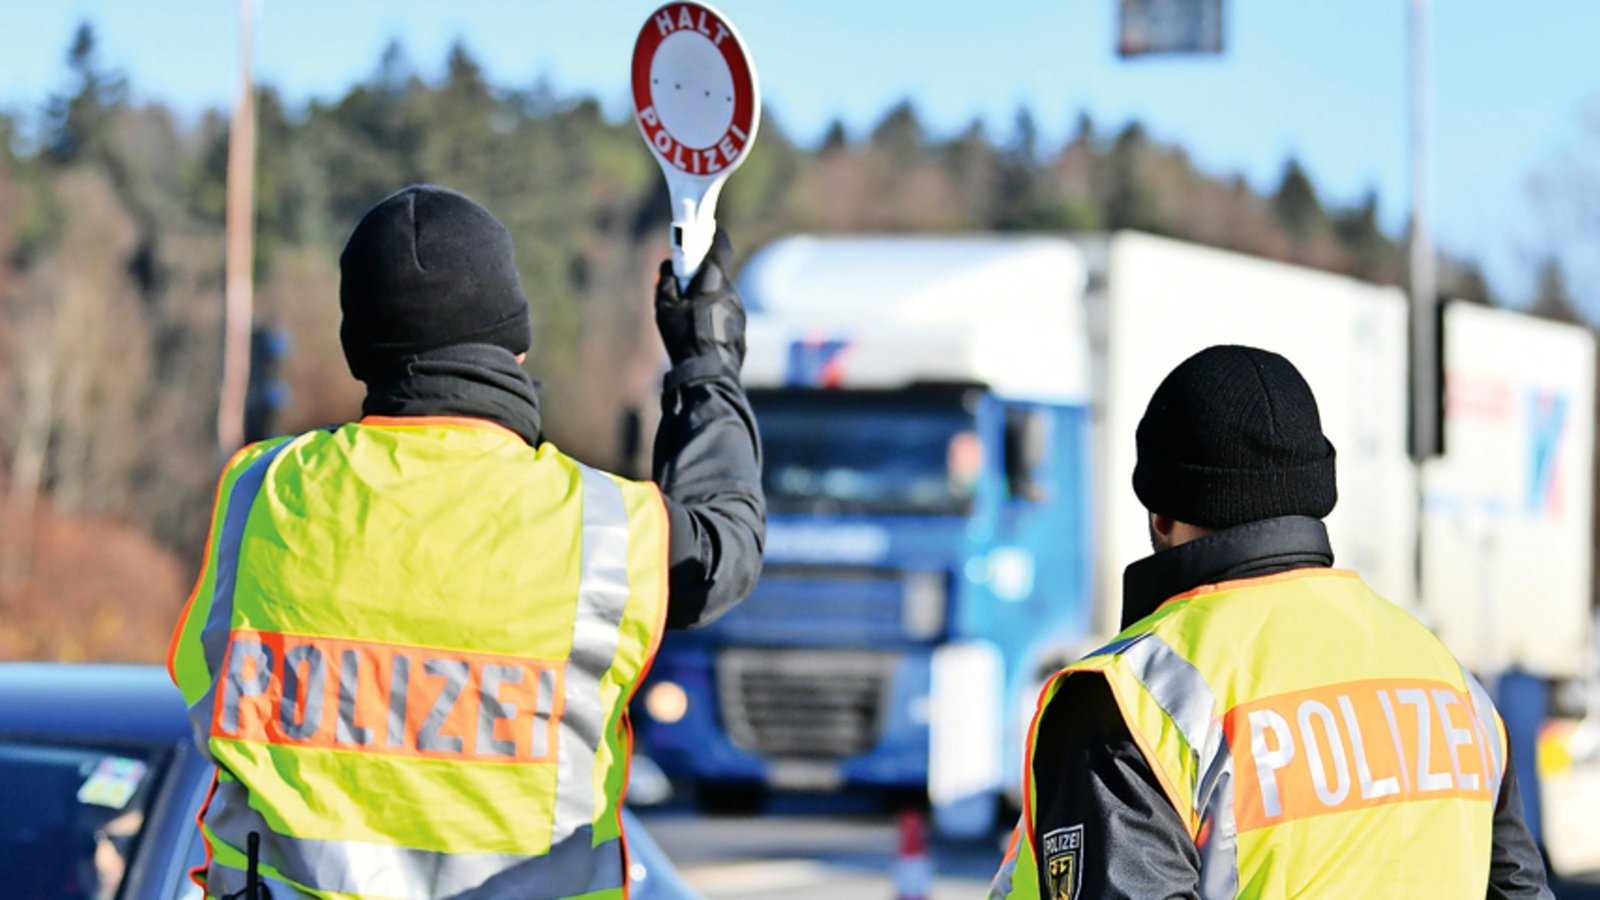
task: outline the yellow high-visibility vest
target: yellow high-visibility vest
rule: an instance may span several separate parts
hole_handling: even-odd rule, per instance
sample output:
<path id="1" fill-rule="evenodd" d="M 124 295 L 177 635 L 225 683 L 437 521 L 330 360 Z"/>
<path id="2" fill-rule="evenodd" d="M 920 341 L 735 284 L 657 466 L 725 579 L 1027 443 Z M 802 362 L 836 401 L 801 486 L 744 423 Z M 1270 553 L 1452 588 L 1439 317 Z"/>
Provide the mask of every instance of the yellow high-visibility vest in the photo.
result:
<path id="1" fill-rule="evenodd" d="M 1036 833 L 1034 768 L 1039 717 L 1069 676 L 1095 672 L 1104 677 L 1139 748 L 1200 852 L 1202 898 L 1481 898 L 1487 886 L 1494 809 L 1506 763 L 1504 728 L 1488 696 L 1431 632 L 1347 571 L 1312 568 L 1204 587 L 1172 599 L 1109 644 L 1054 676 L 1042 691 L 1029 740 L 1023 817 L 989 896 L 1057 900 L 1058 887 L 1080 877 L 1082 832 L 1068 828 Z"/>
<path id="2" fill-rule="evenodd" d="M 202 823 L 211 856 L 204 884 L 211 897 L 242 889 L 249 833 L 260 834 L 260 869 L 276 900 L 296 897 L 434 900 L 487 884 L 495 895 L 529 898 L 623 898 L 627 875 L 620 814 L 632 746 L 626 707 L 665 630 L 668 520 L 657 488 L 597 471 L 481 419 L 369 418 L 355 424 L 257 444 L 240 451 L 223 472 L 202 576 L 173 637 L 168 666 L 188 703 L 197 741 L 219 771 Z"/>

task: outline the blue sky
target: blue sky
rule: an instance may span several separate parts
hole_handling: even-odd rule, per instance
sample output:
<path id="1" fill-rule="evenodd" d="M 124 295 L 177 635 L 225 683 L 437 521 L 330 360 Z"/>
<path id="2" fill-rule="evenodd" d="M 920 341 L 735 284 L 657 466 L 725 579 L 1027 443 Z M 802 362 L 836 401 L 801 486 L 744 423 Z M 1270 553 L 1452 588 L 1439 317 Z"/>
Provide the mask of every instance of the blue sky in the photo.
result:
<path id="1" fill-rule="evenodd" d="M 741 30 L 755 55 L 767 105 L 801 142 L 815 141 L 835 117 L 861 135 L 898 99 L 910 97 L 935 133 L 952 133 L 981 117 L 995 137 L 1008 137 L 1019 104 L 1031 107 L 1047 145 L 1064 140 L 1082 110 L 1108 131 L 1137 116 L 1160 138 L 1183 144 L 1203 168 L 1271 188 L 1289 154 L 1298 155 L 1330 202 L 1354 203 L 1370 186 L 1379 190 L 1385 224 L 1392 232 L 1402 226 L 1409 200 L 1406 158 L 1405 0 L 1227 0 L 1227 53 L 1223 58 L 1121 61 L 1114 55 L 1115 0 L 847 2 L 843 0 L 722 0 L 717 4 Z M 1562 164 L 1600 168 L 1600 138 L 1585 137 L 1581 117 L 1600 115 L 1600 63 L 1595 62 L 1594 37 L 1600 34 L 1600 4 L 1584 0 L 1507 4 L 1502 0 L 1435 0 L 1431 14 L 1432 146 L 1435 225 L 1442 246 L 1480 259 L 1500 294 L 1515 304 L 1531 293 L 1534 261 L 1558 246 L 1574 260 L 1588 256 L 1572 237 L 1552 228 L 1527 191 L 1530 175 Z M 293 102 L 336 95 L 373 71 L 384 45 L 398 38 L 423 75 L 438 75 L 450 43 L 463 40 L 498 84 L 527 85 L 546 78 L 561 93 L 594 94 L 615 116 L 625 115 L 627 62 L 635 32 L 656 2 L 513 0 L 259 0 L 258 72 Z M 233 6 L 229 0 L 70 0 L 10 5 L 0 29 L 0 107 L 30 110 L 62 82 L 64 52 L 77 21 L 95 22 L 106 63 L 126 69 L 139 96 L 163 100 L 188 115 L 226 103 L 232 89 Z M 1599 311 L 1600 297 L 1576 271 L 1575 288 Z"/>

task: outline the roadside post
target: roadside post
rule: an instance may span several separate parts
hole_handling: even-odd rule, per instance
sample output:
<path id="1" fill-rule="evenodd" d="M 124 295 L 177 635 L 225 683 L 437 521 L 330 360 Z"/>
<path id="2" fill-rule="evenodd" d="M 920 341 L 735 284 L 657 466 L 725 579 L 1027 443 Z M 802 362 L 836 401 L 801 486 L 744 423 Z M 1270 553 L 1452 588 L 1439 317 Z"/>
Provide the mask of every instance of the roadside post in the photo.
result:
<path id="1" fill-rule="evenodd" d="M 760 95 L 756 72 L 741 36 L 724 16 L 703 3 L 681 2 L 663 5 L 649 16 L 638 35 L 633 54 L 631 85 L 637 122 L 666 179 L 671 199 L 674 274 L 686 285 L 709 252 L 715 233 L 715 208 L 721 190 L 729 175 L 742 163 L 756 137 L 760 114 Z"/>

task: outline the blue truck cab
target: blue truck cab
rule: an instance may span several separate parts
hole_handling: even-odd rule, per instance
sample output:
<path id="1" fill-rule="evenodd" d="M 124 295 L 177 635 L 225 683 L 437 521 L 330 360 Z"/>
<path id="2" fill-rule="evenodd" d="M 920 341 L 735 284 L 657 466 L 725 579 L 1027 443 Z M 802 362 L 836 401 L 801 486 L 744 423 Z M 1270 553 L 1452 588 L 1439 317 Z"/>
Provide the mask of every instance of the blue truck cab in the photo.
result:
<path id="1" fill-rule="evenodd" d="M 1039 684 L 1068 648 L 1077 648 L 1093 629 L 1091 422 L 1083 309 L 1084 264 L 1071 243 L 1044 238 L 800 239 L 782 239 L 753 257 L 741 282 L 752 312 L 745 379 L 762 435 L 769 519 L 763 576 L 748 600 L 711 625 L 667 638 L 642 692 L 635 720 L 642 746 L 669 775 L 714 791 L 733 787 L 812 791 L 861 788 L 928 792 L 937 826 L 947 834 L 979 834 L 993 826 L 1003 788 L 1019 783 L 1022 746 Z"/>

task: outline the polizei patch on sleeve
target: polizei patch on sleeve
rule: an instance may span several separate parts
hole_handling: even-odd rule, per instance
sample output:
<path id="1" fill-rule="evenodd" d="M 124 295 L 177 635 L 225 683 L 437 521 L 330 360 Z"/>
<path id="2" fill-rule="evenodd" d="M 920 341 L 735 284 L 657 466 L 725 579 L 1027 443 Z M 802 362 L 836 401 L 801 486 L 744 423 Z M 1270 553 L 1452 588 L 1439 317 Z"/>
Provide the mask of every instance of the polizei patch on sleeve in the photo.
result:
<path id="1" fill-rule="evenodd" d="M 1045 872 L 1051 900 L 1076 900 L 1081 882 L 1081 855 L 1083 836 L 1082 824 L 1051 831 L 1043 836 L 1042 846 Z"/>

